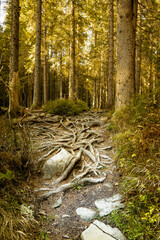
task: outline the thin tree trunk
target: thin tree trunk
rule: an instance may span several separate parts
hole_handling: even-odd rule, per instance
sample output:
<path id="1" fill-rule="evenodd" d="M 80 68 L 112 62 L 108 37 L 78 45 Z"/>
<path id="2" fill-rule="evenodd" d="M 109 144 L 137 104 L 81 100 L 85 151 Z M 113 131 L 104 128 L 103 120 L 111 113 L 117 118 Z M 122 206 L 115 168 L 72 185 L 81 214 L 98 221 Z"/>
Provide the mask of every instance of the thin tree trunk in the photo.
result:
<path id="1" fill-rule="evenodd" d="M 77 21 L 77 52 L 76 57 L 77 55 L 76 60 L 77 58 L 76 73 L 76 82 L 75 86 L 76 84 L 75 88 L 76 92 L 76 96 L 75 96 L 77 100 L 79 97 L 79 77 L 80 65 L 79 61 L 80 63 L 79 49 L 80 45 L 79 40 L 79 28 L 78 19 Z M 79 20 L 79 3 L 77 7 L 78 9 L 77 8 L 77 13 L 78 17 L 77 17 Z"/>
<path id="2" fill-rule="evenodd" d="M 62 54 L 63 50 L 61 47 L 60 52 L 60 99 L 64 98 L 63 97 L 63 81 L 62 68 Z"/>
<path id="3" fill-rule="evenodd" d="M 45 22 L 44 33 L 44 61 L 43 76 L 43 89 L 44 91 L 43 98 L 44 96 L 43 100 L 45 104 L 48 100 L 48 54 L 47 50 L 46 35 L 46 31 L 47 29 L 46 24 Z"/>
<path id="4" fill-rule="evenodd" d="M 93 97 L 93 107 L 95 107 L 96 109 L 97 105 L 97 73 L 96 66 L 97 58 L 96 60 L 97 56 L 96 50 L 97 51 L 96 49 L 97 45 L 97 31 L 95 31 L 94 42 L 95 40 L 94 46 L 95 44 L 94 48 L 95 46 L 95 57 L 94 55 L 95 59 L 94 69 L 95 73 L 94 76 L 95 74 L 94 78 L 94 82 Z"/>
<path id="5" fill-rule="evenodd" d="M 37 0 L 37 12 L 36 29 L 36 41 L 35 58 L 35 71 L 34 88 L 33 105 L 36 107 L 41 105 L 41 0 Z"/>
<path id="6" fill-rule="evenodd" d="M 71 57 L 72 59 L 71 52 L 71 42 L 70 40 L 69 51 L 69 75 L 68 73 L 69 81 L 69 98 L 73 99 L 73 85 L 72 70 L 72 65 L 71 67 L 72 62 Z"/>
<path id="7" fill-rule="evenodd" d="M 114 64 L 114 11 L 113 7 L 114 1 L 112 0 L 110 0 L 110 4 L 109 19 L 109 52 L 108 69 L 108 76 L 107 93 L 107 102 L 109 106 L 113 106 L 114 102 L 114 84 L 113 80 Z"/>
<path id="8" fill-rule="evenodd" d="M 71 53 L 71 73 L 72 89 L 73 95 L 70 97 L 74 99 L 75 97 L 75 84 L 76 72 L 75 57 L 75 31 L 76 33 L 75 28 L 75 0 L 72 0 L 72 15 L 71 13 L 72 17 L 72 38 Z"/>
<path id="9" fill-rule="evenodd" d="M 134 1 L 123 0 L 119 0 L 118 3 L 117 8 L 118 12 L 117 17 L 117 69 L 116 90 L 116 110 L 122 107 L 122 106 L 126 106 L 134 95 L 135 86 L 134 82 L 135 76 L 135 35 L 134 31 L 133 14 L 133 5 L 132 5 Z"/>
<path id="10" fill-rule="evenodd" d="M 136 89 L 136 93 L 139 93 L 140 92 L 141 82 L 141 58 L 142 52 L 141 54 L 142 48 L 141 49 L 142 43 L 141 31 L 142 23 L 142 9 L 141 4 L 139 4 L 138 11 L 139 18 L 138 19 L 138 23 L 136 23 L 140 26 L 137 26 L 137 42 L 136 47 L 137 45 L 136 50 L 136 70 L 135 81 Z M 141 3 L 141 0 L 139 0 L 139 3 Z"/>
<path id="11" fill-rule="evenodd" d="M 19 61 L 19 0 L 12 0 L 11 3 L 11 62 L 10 77 L 11 77 L 9 85 L 9 90 L 10 88 L 9 95 L 9 114 L 11 114 L 15 115 L 18 113 L 19 109 L 18 90 L 19 81 L 18 80 Z"/>

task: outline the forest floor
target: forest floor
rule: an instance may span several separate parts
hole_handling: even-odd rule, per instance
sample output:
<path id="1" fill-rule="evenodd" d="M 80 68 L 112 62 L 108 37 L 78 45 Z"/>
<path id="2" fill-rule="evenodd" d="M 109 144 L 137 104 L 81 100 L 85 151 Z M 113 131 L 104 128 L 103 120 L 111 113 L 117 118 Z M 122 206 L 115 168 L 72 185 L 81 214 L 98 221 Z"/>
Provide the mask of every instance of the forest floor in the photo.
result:
<path id="1" fill-rule="evenodd" d="M 72 240 L 79 239 L 82 232 L 92 223 L 81 220 L 77 215 L 75 210 L 79 207 L 85 207 L 96 211 L 95 200 L 113 196 L 114 194 L 118 193 L 118 177 L 119 177 L 114 158 L 115 153 L 111 137 L 106 132 L 106 126 L 108 122 L 105 111 L 95 112 L 89 111 L 76 116 L 64 117 L 56 116 L 52 116 L 39 111 L 34 111 L 31 115 L 23 120 L 28 126 L 30 130 L 33 143 L 36 150 L 39 163 L 42 165 L 51 157 L 57 153 L 62 146 L 71 153 L 77 154 L 77 151 L 82 147 L 89 150 L 92 155 L 97 156 L 101 151 L 106 152 L 106 156 L 112 161 L 101 168 L 98 168 L 98 163 L 91 165 L 89 155 L 84 154 L 80 161 L 77 162 L 72 170 L 62 182 L 60 186 L 72 181 L 72 179 L 83 169 L 90 169 L 87 173 L 88 178 L 100 179 L 105 178 L 102 182 L 95 184 L 91 183 L 78 184 L 78 181 L 69 189 L 53 194 L 50 191 L 57 186 L 52 184 L 53 180 L 46 180 L 43 176 L 43 172 L 32 182 L 35 190 L 35 198 L 34 203 L 36 215 L 38 216 L 42 225 L 41 238 L 55 240 L 68 239 Z M 62 203 L 58 208 L 53 208 L 54 203 L 61 197 Z M 50 194 L 47 197 L 43 198 L 43 194 L 47 192 L 47 188 Z M 106 218 L 100 218 L 97 214 L 97 218 L 106 223 Z M 84 162 L 88 165 L 83 166 Z M 42 190 L 46 187 L 46 191 Z"/>

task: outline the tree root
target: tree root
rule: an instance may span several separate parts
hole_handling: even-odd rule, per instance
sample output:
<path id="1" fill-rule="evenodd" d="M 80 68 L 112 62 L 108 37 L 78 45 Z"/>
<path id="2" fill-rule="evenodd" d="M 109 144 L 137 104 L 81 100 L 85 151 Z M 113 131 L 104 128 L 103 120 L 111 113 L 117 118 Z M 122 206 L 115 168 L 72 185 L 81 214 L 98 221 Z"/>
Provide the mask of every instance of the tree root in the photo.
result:
<path id="1" fill-rule="evenodd" d="M 44 194 L 39 196 L 38 199 L 38 201 L 43 201 L 50 197 L 50 196 L 60 192 L 65 191 L 69 189 L 74 187 L 75 183 L 73 182 L 69 182 L 69 183 L 62 185 L 56 189 L 54 190 L 49 189 L 51 188 L 47 188 L 39 189 L 39 191 L 48 191 L 48 192 Z M 97 178 L 99 179 L 91 178 L 84 178 L 76 182 L 76 184 L 92 183 L 94 184 L 99 183 L 101 183 L 107 178 L 105 177 L 101 178 Z"/>

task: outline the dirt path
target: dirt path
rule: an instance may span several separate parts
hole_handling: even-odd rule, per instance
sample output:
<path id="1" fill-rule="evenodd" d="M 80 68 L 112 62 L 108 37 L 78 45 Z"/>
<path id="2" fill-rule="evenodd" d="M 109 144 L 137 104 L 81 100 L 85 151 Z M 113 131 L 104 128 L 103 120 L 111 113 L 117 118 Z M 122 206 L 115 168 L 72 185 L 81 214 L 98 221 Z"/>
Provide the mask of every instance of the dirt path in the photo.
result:
<path id="1" fill-rule="evenodd" d="M 81 220 L 76 214 L 76 209 L 79 207 L 84 207 L 95 210 L 95 206 L 94 204 L 95 200 L 106 197 L 109 197 L 118 192 L 117 185 L 118 178 L 115 164 L 113 160 L 112 163 L 106 165 L 101 168 L 101 172 L 97 175 L 98 172 L 94 171 L 89 172 L 87 176 L 97 178 L 103 177 L 100 175 L 107 176 L 103 182 L 104 183 L 93 184 L 85 183 L 83 186 L 76 184 L 71 189 L 51 195 L 45 200 L 35 202 L 37 212 L 40 216 L 43 223 L 44 232 L 42 233 L 43 239 L 59 240 L 64 239 L 80 239 L 81 232 L 91 224 Z M 79 143 L 83 143 L 83 148 L 90 150 L 92 153 L 98 149 L 104 149 L 105 147 L 112 146 L 112 142 L 109 136 L 108 137 L 105 130 L 106 128 L 107 120 L 105 112 L 87 112 L 75 117 L 64 118 L 57 116 L 52 117 L 43 113 L 34 113 L 27 121 L 30 126 L 31 132 L 35 147 L 39 153 L 40 162 L 43 163 L 52 156 L 55 155 L 59 148 L 63 147 L 72 153 L 76 153 L 82 145 Z M 53 180 L 44 180 L 43 176 L 38 178 L 35 184 L 36 189 L 47 187 L 56 187 L 52 185 Z M 76 175 L 82 168 L 83 162 L 88 161 L 88 165 L 90 160 L 85 153 L 82 160 L 75 165 L 74 170 Z M 114 158 L 114 148 L 101 151 L 106 152 L 106 156 L 112 159 Z M 62 199 L 61 207 L 53 208 L 53 204 L 61 197 Z M 66 180 L 63 180 L 62 184 L 68 183 L 73 177 L 73 170 L 69 175 Z M 71 138 L 62 138 L 66 135 L 70 133 Z M 37 198 L 43 193 L 38 191 L 37 194 Z M 91 145 L 86 145 L 90 142 L 94 143 Z M 69 139 L 63 142 L 62 139 Z M 55 151 L 50 151 L 55 147 Z M 72 146 L 70 149 L 67 145 Z M 93 139 L 97 139 L 97 141 L 93 141 Z M 106 222 L 102 218 L 101 221 Z M 51 154 L 48 155 L 49 151 Z"/>

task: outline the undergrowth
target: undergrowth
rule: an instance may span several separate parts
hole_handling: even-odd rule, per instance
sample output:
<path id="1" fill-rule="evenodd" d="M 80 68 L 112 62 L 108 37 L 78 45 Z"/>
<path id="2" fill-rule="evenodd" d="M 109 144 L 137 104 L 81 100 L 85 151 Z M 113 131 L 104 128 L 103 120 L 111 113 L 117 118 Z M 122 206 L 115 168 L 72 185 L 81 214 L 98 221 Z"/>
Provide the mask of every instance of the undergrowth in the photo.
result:
<path id="1" fill-rule="evenodd" d="M 30 197 L 32 192 L 31 188 L 27 184 L 27 182 L 36 169 L 33 159 L 33 153 L 28 129 L 19 125 L 10 127 L 8 120 L 1 117 L 0 122 L 1 129 L 0 134 L 0 239 L 3 240 L 21 239 L 22 240 L 38 239 L 38 224 L 32 216 L 22 214 L 21 208 L 26 202 Z"/>
<path id="2" fill-rule="evenodd" d="M 142 97 L 136 99 L 128 106 L 116 112 L 113 117 L 109 126 L 109 130 L 114 134 L 113 138 L 117 149 L 117 155 L 118 167 L 120 175 L 122 175 L 121 188 L 122 193 L 125 197 L 126 207 L 124 210 L 115 211 L 108 217 L 107 221 L 121 228 L 128 239 L 147 240 L 153 239 L 155 240 L 160 239 L 160 109 L 152 103 L 154 102 Z"/>
<path id="3" fill-rule="evenodd" d="M 43 110 L 48 113 L 52 114 L 67 115 L 76 115 L 84 111 L 88 110 L 88 107 L 86 103 L 81 100 L 77 99 L 79 100 L 74 101 L 71 99 L 66 99 L 68 100 L 62 99 L 58 99 L 56 100 L 47 102 L 44 106 L 43 104 Z"/>

